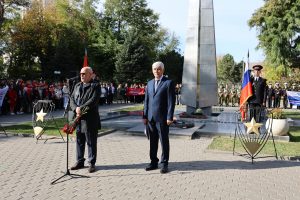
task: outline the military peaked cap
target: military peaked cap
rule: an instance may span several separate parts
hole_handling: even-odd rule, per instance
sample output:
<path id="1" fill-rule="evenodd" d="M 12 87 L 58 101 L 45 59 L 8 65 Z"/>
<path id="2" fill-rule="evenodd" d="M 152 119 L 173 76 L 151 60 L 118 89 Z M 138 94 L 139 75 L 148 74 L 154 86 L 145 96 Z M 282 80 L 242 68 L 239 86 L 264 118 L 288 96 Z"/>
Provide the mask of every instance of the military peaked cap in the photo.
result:
<path id="1" fill-rule="evenodd" d="M 263 66 L 259 65 L 254 65 L 253 68 L 255 70 L 259 70 L 263 69 Z"/>

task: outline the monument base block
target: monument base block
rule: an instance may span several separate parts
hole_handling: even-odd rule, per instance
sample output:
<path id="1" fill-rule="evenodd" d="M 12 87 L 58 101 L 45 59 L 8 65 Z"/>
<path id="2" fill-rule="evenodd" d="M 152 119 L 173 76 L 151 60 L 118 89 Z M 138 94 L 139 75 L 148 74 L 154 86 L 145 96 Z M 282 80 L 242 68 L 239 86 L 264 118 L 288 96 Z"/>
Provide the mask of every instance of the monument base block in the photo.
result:
<path id="1" fill-rule="evenodd" d="M 207 116 L 211 116 L 212 114 L 212 106 L 208 106 L 210 107 L 205 107 L 201 108 L 202 112 L 203 115 Z M 186 113 L 190 115 L 195 114 L 197 109 L 198 108 L 190 107 L 192 106 L 187 106 L 186 109 Z"/>

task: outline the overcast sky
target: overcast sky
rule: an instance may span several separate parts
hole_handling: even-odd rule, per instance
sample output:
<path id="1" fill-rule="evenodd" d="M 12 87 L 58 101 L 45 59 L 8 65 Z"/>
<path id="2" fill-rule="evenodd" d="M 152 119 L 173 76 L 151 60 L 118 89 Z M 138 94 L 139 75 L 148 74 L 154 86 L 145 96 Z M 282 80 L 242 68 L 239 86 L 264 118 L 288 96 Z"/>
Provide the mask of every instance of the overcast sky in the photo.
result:
<path id="1" fill-rule="evenodd" d="M 256 30 L 248 28 L 247 22 L 254 11 L 263 5 L 263 0 L 214 0 L 215 25 L 216 33 L 216 43 L 217 55 L 232 54 L 236 62 L 246 59 L 248 48 L 250 52 L 250 62 L 261 61 L 265 58 L 262 51 L 254 50 L 258 43 L 256 36 Z M 147 0 L 150 8 L 160 15 L 160 24 L 176 34 L 179 38 L 181 43 L 180 47 L 182 52 L 184 52 L 185 34 L 186 33 L 188 9 L 188 4 L 189 0 Z"/>

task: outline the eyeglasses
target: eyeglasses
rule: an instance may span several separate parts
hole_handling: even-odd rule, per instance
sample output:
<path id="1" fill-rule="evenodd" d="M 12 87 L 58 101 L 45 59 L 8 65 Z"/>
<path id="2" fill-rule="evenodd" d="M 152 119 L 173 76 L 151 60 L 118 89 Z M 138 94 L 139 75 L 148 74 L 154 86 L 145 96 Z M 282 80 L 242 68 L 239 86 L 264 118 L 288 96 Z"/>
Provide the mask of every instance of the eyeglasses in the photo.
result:
<path id="1" fill-rule="evenodd" d="M 86 75 L 86 73 L 80 73 L 80 76 Z"/>

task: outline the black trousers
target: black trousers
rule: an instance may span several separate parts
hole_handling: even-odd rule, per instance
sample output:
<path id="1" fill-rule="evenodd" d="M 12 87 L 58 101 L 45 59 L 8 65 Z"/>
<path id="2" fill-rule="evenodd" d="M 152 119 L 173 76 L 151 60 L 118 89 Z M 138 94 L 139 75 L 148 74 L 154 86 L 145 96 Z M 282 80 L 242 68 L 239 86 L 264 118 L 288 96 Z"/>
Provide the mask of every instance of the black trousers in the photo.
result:
<path id="1" fill-rule="evenodd" d="M 263 107 L 259 104 L 255 103 L 251 103 L 249 104 L 250 112 L 250 120 L 251 122 L 252 118 L 254 118 L 256 122 L 261 122 L 263 117 L 262 116 L 263 112 L 262 114 L 263 109 L 262 109 Z"/>
<path id="2" fill-rule="evenodd" d="M 86 129 L 86 131 L 82 131 L 81 129 L 81 125 L 78 125 L 76 131 L 77 136 L 76 137 L 76 142 L 77 158 L 77 162 L 82 163 L 84 163 L 85 159 L 84 157 L 85 147 L 85 143 L 87 143 L 88 151 L 88 159 L 89 163 L 93 165 L 96 163 L 97 151 L 97 139 L 98 135 L 97 130 L 92 130 Z"/>
<path id="3" fill-rule="evenodd" d="M 149 128 L 150 149 L 150 155 L 151 163 L 153 164 L 157 164 L 159 160 L 157 157 L 158 146 L 158 142 L 160 139 L 162 152 L 161 159 L 161 163 L 165 164 L 163 165 L 168 165 L 169 157 L 169 148 L 170 150 L 169 141 L 169 126 L 164 122 L 162 123 L 151 120 L 148 124 Z"/>
<path id="4" fill-rule="evenodd" d="M 280 106 L 280 101 L 281 97 L 279 96 L 275 96 L 274 101 L 274 108 L 279 108 Z"/>
<path id="5" fill-rule="evenodd" d="M 283 105 L 284 109 L 286 109 L 288 105 L 288 100 L 287 96 L 283 96 Z"/>
<path id="6" fill-rule="evenodd" d="M 268 101 L 267 99 L 268 104 L 268 108 L 271 108 L 273 106 L 272 103 L 273 100 L 272 97 L 268 97 Z"/>

